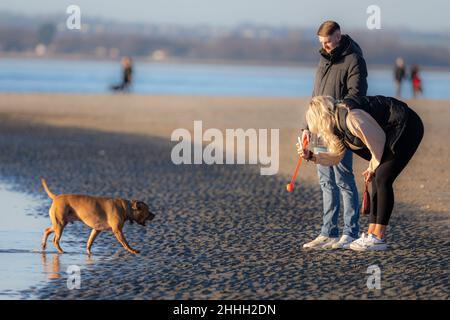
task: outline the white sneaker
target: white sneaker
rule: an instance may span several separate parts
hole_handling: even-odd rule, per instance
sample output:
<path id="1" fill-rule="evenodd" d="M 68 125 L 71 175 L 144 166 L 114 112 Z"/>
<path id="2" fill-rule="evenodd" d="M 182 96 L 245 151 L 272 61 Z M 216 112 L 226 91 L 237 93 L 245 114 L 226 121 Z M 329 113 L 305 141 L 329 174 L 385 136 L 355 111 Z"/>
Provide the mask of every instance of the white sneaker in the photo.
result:
<path id="1" fill-rule="evenodd" d="M 320 234 L 317 238 L 310 242 L 304 244 L 303 247 L 304 248 L 308 248 L 308 249 L 312 248 L 317 249 L 324 249 L 331 248 L 332 244 L 335 244 L 333 243 L 337 242 L 337 238 L 332 238 L 321 235 Z"/>
<path id="2" fill-rule="evenodd" d="M 343 235 L 338 242 L 334 243 L 331 248 L 334 249 L 348 249 L 351 243 L 356 240 L 356 239 L 348 235 Z"/>
<path id="3" fill-rule="evenodd" d="M 387 245 L 385 241 L 385 239 L 379 239 L 375 236 L 371 234 L 367 236 L 361 235 L 361 237 L 350 244 L 350 249 L 357 251 L 381 250 L 385 250 L 387 249 Z"/>
<path id="4" fill-rule="evenodd" d="M 359 245 L 363 245 L 366 240 L 366 239 L 368 236 L 369 235 L 365 233 L 361 233 L 360 238 L 357 239 L 352 242 L 352 244 Z M 349 247 L 350 249 L 350 246 Z"/>

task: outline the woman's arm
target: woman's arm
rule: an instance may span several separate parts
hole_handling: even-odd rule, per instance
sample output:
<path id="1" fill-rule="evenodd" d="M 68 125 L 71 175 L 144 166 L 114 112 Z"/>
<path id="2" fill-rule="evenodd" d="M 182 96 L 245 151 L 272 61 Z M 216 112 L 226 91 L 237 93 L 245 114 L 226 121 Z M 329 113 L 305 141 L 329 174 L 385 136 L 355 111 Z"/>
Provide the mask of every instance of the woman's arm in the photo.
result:
<path id="1" fill-rule="evenodd" d="M 313 155 L 312 161 L 316 164 L 319 164 L 325 166 L 332 166 L 336 165 L 340 163 L 344 156 L 345 152 L 341 154 L 341 155 L 328 152 L 321 152 Z"/>
<path id="2" fill-rule="evenodd" d="M 349 112 L 347 118 L 347 126 L 351 133 L 360 139 L 368 148 L 371 153 L 372 157 L 369 163 L 368 171 L 374 172 L 379 165 L 382 158 L 386 140 L 386 134 L 373 117 L 366 112 L 360 109 L 354 109 Z"/>
<path id="3" fill-rule="evenodd" d="M 298 154 L 308 161 L 312 161 L 316 164 L 320 164 L 326 166 L 332 166 L 336 165 L 341 161 L 344 156 L 345 152 L 341 155 L 336 154 L 328 152 L 322 152 L 315 154 L 309 150 L 302 150 L 299 144 L 297 143 L 296 145 Z"/>

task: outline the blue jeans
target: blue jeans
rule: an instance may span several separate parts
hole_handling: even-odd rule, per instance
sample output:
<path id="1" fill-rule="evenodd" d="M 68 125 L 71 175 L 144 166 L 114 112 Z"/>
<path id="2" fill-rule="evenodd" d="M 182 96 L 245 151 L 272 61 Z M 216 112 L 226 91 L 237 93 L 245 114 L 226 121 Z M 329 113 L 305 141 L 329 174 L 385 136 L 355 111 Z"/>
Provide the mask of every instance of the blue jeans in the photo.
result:
<path id="1" fill-rule="evenodd" d="M 358 193 L 352 169 L 352 152 L 347 150 L 341 162 L 337 165 L 332 167 L 319 165 L 317 167 L 320 185 L 322 190 L 323 198 L 323 225 L 320 234 L 329 237 L 339 237 L 338 220 L 340 208 L 340 194 L 342 194 L 344 211 L 344 226 L 343 235 L 347 235 L 357 239 L 359 231 L 359 204 Z"/>

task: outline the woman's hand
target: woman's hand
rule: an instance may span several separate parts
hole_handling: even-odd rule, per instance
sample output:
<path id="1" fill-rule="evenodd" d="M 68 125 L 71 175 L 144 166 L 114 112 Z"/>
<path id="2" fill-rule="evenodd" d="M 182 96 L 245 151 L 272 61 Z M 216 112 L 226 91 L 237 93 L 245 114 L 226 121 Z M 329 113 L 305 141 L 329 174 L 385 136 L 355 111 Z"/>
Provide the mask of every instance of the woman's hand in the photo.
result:
<path id="1" fill-rule="evenodd" d="M 361 174 L 365 177 L 364 178 L 365 183 L 367 183 L 371 182 L 374 176 L 374 172 L 369 169 L 368 169 Z"/>
<path id="2" fill-rule="evenodd" d="M 301 139 L 302 143 L 307 143 L 309 145 L 311 137 L 311 134 L 309 130 L 306 129 L 302 131 L 302 134 Z"/>
<path id="3" fill-rule="evenodd" d="M 297 149 L 297 153 L 303 158 L 308 161 L 309 161 L 313 160 L 314 162 L 315 157 L 314 153 L 311 151 L 307 149 L 302 149 L 299 143 L 296 144 Z"/>
<path id="4" fill-rule="evenodd" d="M 297 152 L 300 156 L 301 155 L 303 150 L 302 149 L 299 143 L 296 143 L 296 146 Z"/>

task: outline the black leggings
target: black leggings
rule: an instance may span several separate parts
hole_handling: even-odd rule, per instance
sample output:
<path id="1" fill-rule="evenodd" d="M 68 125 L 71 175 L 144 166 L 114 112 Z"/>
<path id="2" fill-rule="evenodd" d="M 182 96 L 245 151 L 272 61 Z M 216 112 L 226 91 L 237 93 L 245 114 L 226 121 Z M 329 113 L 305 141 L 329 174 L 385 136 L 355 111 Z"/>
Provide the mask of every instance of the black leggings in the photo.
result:
<path id="1" fill-rule="evenodd" d="M 371 211 L 370 218 L 370 223 L 375 224 L 388 225 L 389 220 L 394 206 L 394 199 L 393 184 L 395 180 L 400 173 L 406 166 L 416 151 L 423 137 L 424 131 L 423 123 L 419 117 L 414 111 L 410 109 L 407 124 L 402 134 L 394 147 L 394 153 L 387 147 L 385 148 L 382 159 L 375 172 L 372 182 Z"/>

